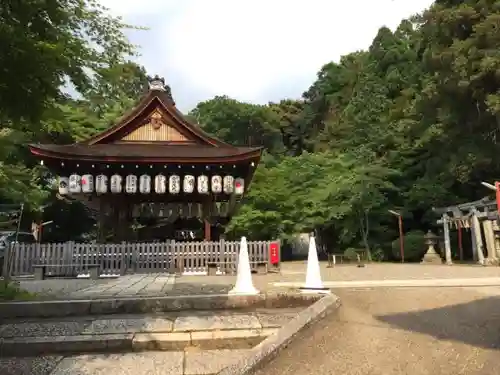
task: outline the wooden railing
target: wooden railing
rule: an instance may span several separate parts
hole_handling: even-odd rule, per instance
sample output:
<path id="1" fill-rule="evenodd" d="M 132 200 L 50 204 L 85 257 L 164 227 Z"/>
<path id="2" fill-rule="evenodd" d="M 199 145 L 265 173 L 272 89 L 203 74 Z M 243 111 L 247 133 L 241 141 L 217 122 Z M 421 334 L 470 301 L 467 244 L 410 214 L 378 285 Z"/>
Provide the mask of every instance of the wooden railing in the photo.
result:
<path id="1" fill-rule="evenodd" d="M 68 242 L 64 243 L 34 244 L 15 244 L 9 249 L 10 271 L 4 266 L 4 273 L 9 272 L 11 276 L 33 275 L 35 266 L 46 265 L 47 274 L 72 277 L 88 274 L 89 266 L 99 265 L 99 271 L 101 275 L 123 275 L 129 273 L 185 273 L 207 274 L 210 268 L 215 274 L 232 274 L 236 271 L 240 241 L 221 241 L 215 242 L 178 242 L 172 241 L 157 243 L 140 243 L 96 244 Z M 265 266 L 266 272 L 270 264 L 270 248 L 272 243 L 277 241 L 249 241 L 248 246 L 250 262 L 253 268 Z"/>

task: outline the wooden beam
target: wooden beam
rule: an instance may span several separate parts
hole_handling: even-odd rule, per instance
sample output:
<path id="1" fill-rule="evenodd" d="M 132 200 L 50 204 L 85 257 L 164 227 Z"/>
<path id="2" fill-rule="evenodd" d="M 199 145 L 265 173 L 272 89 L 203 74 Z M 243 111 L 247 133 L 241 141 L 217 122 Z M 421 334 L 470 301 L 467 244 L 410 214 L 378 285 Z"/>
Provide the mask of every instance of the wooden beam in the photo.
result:
<path id="1" fill-rule="evenodd" d="M 474 208 L 483 208 L 489 206 L 496 206 L 496 201 L 491 199 L 491 198 L 487 196 L 479 200 L 456 205 L 438 208 L 432 208 L 432 210 L 438 214 L 442 214 L 450 212 L 456 212 L 457 209 L 463 211 L 468 211 Z"/>

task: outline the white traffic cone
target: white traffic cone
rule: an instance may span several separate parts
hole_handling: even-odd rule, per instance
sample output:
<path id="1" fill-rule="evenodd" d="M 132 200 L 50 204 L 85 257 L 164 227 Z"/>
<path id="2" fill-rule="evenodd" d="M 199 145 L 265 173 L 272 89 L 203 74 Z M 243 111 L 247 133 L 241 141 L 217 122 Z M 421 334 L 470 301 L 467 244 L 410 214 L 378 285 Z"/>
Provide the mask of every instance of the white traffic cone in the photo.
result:
<path id="1" fill-rule="evenodd" d="M 300 288 L 303 293 L 330 293 L 329 289 L 324 287 L 323 283 L 321 279 L 320 267 L 316 247 L 315 239 L 312 235 L 310 238 L 308 255 L 306 277 L 306 281 L 304 286 Z"/>
<path id="2" fill-rule="evenodd" d="M 237 276 L 235 285 L 229 292 L 229 294 L 239 294 L 252 295 L 259 294 L 259 291 L 255 288 L 253 284 L 250 265 L 249 258 L 248 249 L 246 237 L 242 237 L 240 247 L 238 263 L 237 270 Z"/>

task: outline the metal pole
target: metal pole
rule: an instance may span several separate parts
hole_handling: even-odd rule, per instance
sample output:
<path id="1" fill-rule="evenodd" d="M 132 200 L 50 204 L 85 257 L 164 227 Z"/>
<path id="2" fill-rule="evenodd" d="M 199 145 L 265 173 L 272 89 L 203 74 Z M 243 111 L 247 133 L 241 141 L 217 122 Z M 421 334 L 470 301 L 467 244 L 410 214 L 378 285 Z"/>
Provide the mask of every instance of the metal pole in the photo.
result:
<path id="1" fill-rule="evenodd" d="M 400 240 L 400 248 L 401 262 L 404 263 L 404 243 L 403 224 L 402 217 L 400 214 L 398 217 L 399 232 Z"/>

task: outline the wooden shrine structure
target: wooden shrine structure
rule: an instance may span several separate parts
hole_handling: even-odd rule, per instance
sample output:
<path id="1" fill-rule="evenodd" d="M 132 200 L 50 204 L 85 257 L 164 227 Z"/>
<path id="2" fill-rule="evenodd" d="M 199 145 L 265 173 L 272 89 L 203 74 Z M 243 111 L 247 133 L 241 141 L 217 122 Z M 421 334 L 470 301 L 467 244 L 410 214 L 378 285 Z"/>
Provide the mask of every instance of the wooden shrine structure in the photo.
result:
<path id="1" fill-rule="evenodd" d="M 471 235 L 472 251 L 473 260 L 483 265 L 492 264 L 499 265 L 500 255 L 500 230 L 499 221 L 500 217 L 497 208 L 497 201 L 489 197 L 485 197 L 479 200 L 451 206 L 439 208 L 434 208 L 433 211 L 441 216 L 437 223 L 443 226 L 445 254 L 445 260 L 447 264 L 452 264 L 452 260 L 450 238 L 450 229 L 458 229 L 458 243 L 460 260 L 463 260 L 463 230 L 470 230 Z"/>
<path id="2" fill-rule="evenodd" d="M 169 88 L 162 77 L 149 77 L 149 90 L 135 107 L 112 127 L 84 141 L 69 145 L 47 144 L 31 144 L 29 150 L 57 177 L 58 193 L 61 198 L 79 200 L 95 214 L 99 227 L 99 242 L 141 241 L 176 239 L 216 241 L 236 210 L 249 186 L 262 152 L 262 147 L 236 147 L 221 141 L 206 133 L 198 126 L 188 121 L 176 107 Z"/>

